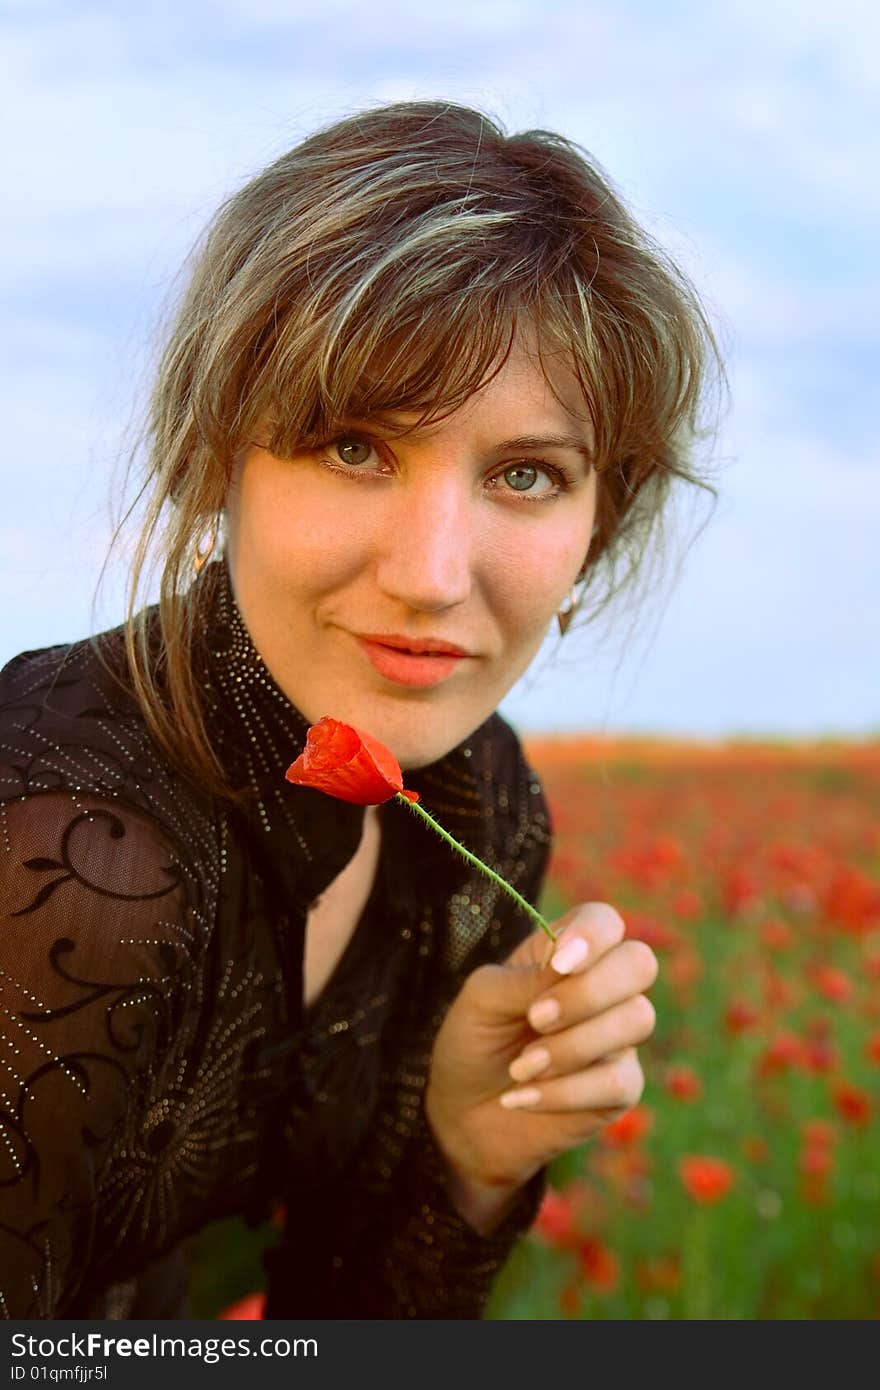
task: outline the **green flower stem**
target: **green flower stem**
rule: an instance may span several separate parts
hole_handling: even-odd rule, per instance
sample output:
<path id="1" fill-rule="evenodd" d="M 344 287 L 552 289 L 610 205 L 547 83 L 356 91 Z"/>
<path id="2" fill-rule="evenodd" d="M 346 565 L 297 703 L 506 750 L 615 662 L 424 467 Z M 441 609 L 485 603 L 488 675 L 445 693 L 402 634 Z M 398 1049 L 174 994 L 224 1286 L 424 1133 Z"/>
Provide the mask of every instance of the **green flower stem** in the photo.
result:
<path id="1" fill-rule="evenodd" d="M 555 942 L 556 935 L 540 913 L 507 882 L 462 845 L 453 837 L 419 804 L 411 801 L 399 793 L 395 793 L 395 799 L 419 816 L 429 825 L 451 846 L 453 850 L 491 879 L 510 895 L 527 914 L 548 936 L 551 942 Z"/>

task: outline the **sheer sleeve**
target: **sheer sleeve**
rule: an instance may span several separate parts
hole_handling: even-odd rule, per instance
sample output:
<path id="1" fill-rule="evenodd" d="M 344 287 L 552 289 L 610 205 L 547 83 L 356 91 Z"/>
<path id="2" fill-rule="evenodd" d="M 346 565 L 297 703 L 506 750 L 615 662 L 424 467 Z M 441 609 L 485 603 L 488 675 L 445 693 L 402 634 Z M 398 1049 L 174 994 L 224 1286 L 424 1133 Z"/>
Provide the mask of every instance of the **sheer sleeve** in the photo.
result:
<path id="1" fill-rule="evenodd" d="M 69 1316 L 78 1291 L 100 1282 L 102 1261 L 115 1242 L 108 1228 L 121 1240 L 133 1214 L 114 1202 L 114 1161 L 140 1121 L 149 1079 L 160 1066 L 175 1028 L 174 1001 L 186 933 L 187 901 L 180 866 L 161 828 L 145 814 L 111 798 L 53 789 L 0 803 L 0 1039 L 2 1050 L 0 1093 L 0 1314 L 14 1319 Z"/>
<path id="2" fill-rule="evenodd" d="M 470 970 L 481 962 L 472 957 L 447 975 L 442 998 L 398 1057 L 393 1072 L 384 1078 L 379 1108 L 369 1137 L 343 1180 L 303 1201 L 291 1193 L 284 1240 L 265 1257 L 270 1279 L 266 1318 L 367 1319 L 478 1319 L 483 1315 L 496 1277 L 520 1237 L 532 1225 L 546 1187 L 546 1168 L 540 1169 L 520 1191 L 512 1210 L 488 1235 L 482 1235 L 458 1212 L 448 1193 L 443 1161 L 424 1113 L 423 1100 L 434 1040 L 444 1015 Z M 537 904 L 550 852 L 547 842 L 532 847 L 518 889 L 532 904 Z M 504 959 L 533 928 L 523 913 L 512 911 L 507 914 L 491 958 Z"/>

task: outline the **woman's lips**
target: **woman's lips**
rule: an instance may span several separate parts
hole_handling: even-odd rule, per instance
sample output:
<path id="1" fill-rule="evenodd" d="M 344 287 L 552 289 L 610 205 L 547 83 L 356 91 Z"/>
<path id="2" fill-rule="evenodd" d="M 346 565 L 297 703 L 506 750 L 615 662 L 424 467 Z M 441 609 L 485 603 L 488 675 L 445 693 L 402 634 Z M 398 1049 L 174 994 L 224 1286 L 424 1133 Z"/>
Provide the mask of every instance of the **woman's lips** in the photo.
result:
<path id="1" fill-rule="evenodd" d="M 386 678 L 404 686 L 415 687 L 427 687 L 438 683 L 448 677 L 460 663 L 471 658 L 444 653 L 440 654 L 412 654 L 366 639 L 358 637 L 357 641 L 375 669 Z"/>

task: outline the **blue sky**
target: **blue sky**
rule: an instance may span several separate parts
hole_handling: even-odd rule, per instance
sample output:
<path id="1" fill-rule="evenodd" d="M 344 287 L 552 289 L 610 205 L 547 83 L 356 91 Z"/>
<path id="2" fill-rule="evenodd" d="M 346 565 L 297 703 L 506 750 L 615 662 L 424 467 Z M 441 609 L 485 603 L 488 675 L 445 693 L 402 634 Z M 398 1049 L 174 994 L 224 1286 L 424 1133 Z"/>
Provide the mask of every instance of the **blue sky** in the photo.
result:
<path id="1" fill-rule="evenodd" d="M 719 506 L 683 511 L 672 563 L 637 606 L 547 647 L 500 708 L 520 728 L 791 736 L 879 731 L 880 496 L 876 416 L 880 272 L 877 265 L 880 17 L 868 3 L 595 4 L 505 0 L 427 6 L 238 0 L 136 7 L 43 0 L 0 0 L 2 87 L 6 106 L 3 163 L 3 399 L 0 664 L 19 651 L 74 639 L 123 618 L 121 571 L 111 569 L 94 614 L 91 603 L 110 533 L 107 505 L 128 428 L 146 395 L 151 338 L 185 256 L 217 204 L 264 164 L 318 125 L 378 100 L 440 97 L 474 102 L 512 130 L 544 125 L 577 140 L 600 161 L 645 225 L 677 256 L 697 285 L 727 345 L 732 402 L 715 448 Z"/>

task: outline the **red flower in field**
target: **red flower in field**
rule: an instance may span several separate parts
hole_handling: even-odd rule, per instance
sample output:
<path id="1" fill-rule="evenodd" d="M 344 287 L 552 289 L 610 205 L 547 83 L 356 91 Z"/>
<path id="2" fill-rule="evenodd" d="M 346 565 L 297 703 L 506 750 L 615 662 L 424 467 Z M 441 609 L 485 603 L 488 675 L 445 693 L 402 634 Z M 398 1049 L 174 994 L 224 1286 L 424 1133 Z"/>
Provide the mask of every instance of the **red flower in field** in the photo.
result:
<path id="1" fill-rule="evenodd" d="M 806 1050 L 801 1038 L 792 1032 L 782 1031 L 772 1040 L 757 1060 L 758 1074 L 765 1075 L 782 1072 L 793 1068 L 806 1066 Z"/>
<path id="2" fill-rule="evenodd" d="M 566 1248 L 576 1243 L 579 1238 L 574 1205 L 570 1198 L 558 1190 L 548 1186 L 538 1211 L 532 1230 L 543 1242 L 552 1247 Z"/>
<path id="3" fill-rule="evenodd" d="M 827 1177 L 833 1168 L 834 1162 L 833 1156 L 829 1148 L 816 1146 L 807 1146 L 800 1155 L 798 1167 L 803 1174 L 812 1177 Z"/>
<path id="4" fill-rule="evenodd" d="M 746 916 L 759 905 L 761 895 L 759 882 L 751 871 L 743 867 L 733 867 L 728 872 L 721 886 L 722 903 L 727 914 L 732 917 Z"/>
<path id="5" fill-rule="evenodd" d="M 801 1136 L 805 1145 L 814 1148 L 826 1148 L 832 1146 L 837 1140 L 837 1133 L 832 1123 L 822 1117 L 805 1121 L 801 1127 Z"/>
<path id="6" fill-rule="evenodd" d="M 734 1035 L 739 1035 L 754 1029 L 760 1023 L 760 1012 L 746 1000 L 734 999 L 728 1005 L 723 1015 L 725 1030 Z"/>
<path id="7" fill-rule="evenodd" d="M 765 1006 L 772 1011 L 780 1011 L 791 1007 L 797 1002 L 797 991 L 791 981 L 787 979 L 778 971 L 774 969 L 768 969 L 765 974 L 762 984 L 762 993 Z"/>
<path id="8" fill-rule="evenodd" d="M 619 1263 L 613 1251 L 598 1237 L 591 1237 L 582 1242 L 578 1250 L 578 1261 L 580 1270 L 585 1281 L 594 1292 L 601 1293 L 611 1293 L 618 1286 L 620 1272 Z"/>
<path id="9" fill-rule="evenodd" d="M 233 1304 L 217 1315 L 217 1320 L 263 1320 L 266 1298 L 265 1293 L 255 1292 L 250 1294 Z"/>
<path id="10" fill-rule="evenodd" d="M 306 747 L 286 771 L 285 778 L 292 783 L 315 789 L 347 802 L 363 806 L 383 804 L 399 793 L 412 802 L 419 802 L 419 793 L 404 790 L 401 768 L 391 751 L 376 738 L 326 715 L 308 729 Z"/>
<path id="11" fill-rule="evenodd" d="M 855 991 L 853 983 L 849 977 L 841 970 L 829 965 L 820 965 L 811 972 L 813 982 L 820 995 L 832 1002 L 844 1002 L 851 999 Z"/>
<path id="12" fill-rule="evenodd" d="M 861 870 L 843 865 L 836 872 L 826 890 L 822 906 L 825 914 L 831 922 L 856 935 L 866 932 L 880 923 L 880 885 Z"/>
<path id="13" fill-rule="evenodd" d="M 784 920 L 774 917 L 769 917 L 762 926 L 760 933 L 762 944 L 772 951 L 784 951 L 790 949 L 794 941 L 792 930 Z"/>
<path id="14" fill-rule="evenodd" d="M 684 888 L 677 891 L 673 896 L 671 906 L 673 914 L 678 918 L 685 921 L 695 920 L 700 916 L 704 909 L 703 901 L 699 895 L 691 889 Z"/>
<path id="15" fill-rule="evenodd" d="M 664 1081 L 665 1088 L 669 1094 L 679 1100 L 687 1102 L 698 1100 L 703 1094 L 702 1082 L 694 1069 L 686 1064 L 670 1065 L 666 1071 Z"/>
<path id="16" fill-rule="evenodd" d="M 570 1181 L 561 1189 L 547 1187 L 532 1230 L 542 1242 L 553 1248 L 573 1249 L 581 1238 L 582 1229 L 591 1222 L 600 1222 L 606 1213 L 606 1199 L 589 1179 L 578 1178 Z"/>
<path id="17" fill-rule="evenodd" d="M 637 1106 L 624 1114 L 616 1120 L 606 1125 L 600 1132 L 599 1136 L 604 1143 L 613 1147 L 628 1147 L 642 1141 L 650 1130 L 653 1122 L 653 1112 L 645 1106 Z"/>
<path id="18" fill-rule="evenodd" d="M 627 910 L 625 914 L 625 934 L 627 938 L 641 940 L 655 950 L 663 950 L 679 945 L 681 940 L 679 933 L 667 926 L 658 919 L 647 914 Z"/>
<path id="19" fill-rule="evenodd" d="M 710 1156 L 690 1155 L 679 1159 L 678 1169 L 679 1175 L 687 1193 L 697 1204 L 706 1205 L 716 1203 L 729 1192 L 735 1181 L 735 1171 L 727 1161 Z"/>
<path id="20" fill-rule="evenodd" d="M 838 1062 L 838 1051 L 832 1040 L 827 1037 L 814 1037 L 807 1039 L 804 1045 L 804 1065 L 807 1070 L 815 1074 L 820 1074 L 830 1071 Z"/>
<path id="21" fill-rule="evenodd" d="M 880 1031 L 876 1031 L 870 1035 L 865 1044 L 864 1049 L 864 1054 L 867 1060 L 875 1064 L 880 1065 Z"/>
<path id="22" fill-rule="evenodd" d="M 871 1117 L 872 1107 L 868 1093 L 846 1081 L 842 1080 L 831 1084 L 831 1099 L 838 1112 L 847 1123 L 860 1127 L 866 1125 Z"/>
<path id="23" fill-rule="evenodd" d="M 675 952 L 665 966 L 664 975 L 670 986 L 678 992 L 686 992 L 699 981 L 705 971 L 705 963 L 700 953 L 689 946 L 683 946 Z"/>
<path id="24" fill-rule="evenodd" d="M 591 1155 L 591 1171 L 613 1192 L 615 1197 L 628 1205 L 645 1209 L 650 1206 L 652 1191 L 649 1177 L 652 1165 L 649 1155 L 635 1144 L 630 1147 L 598 1146 Z"/>

